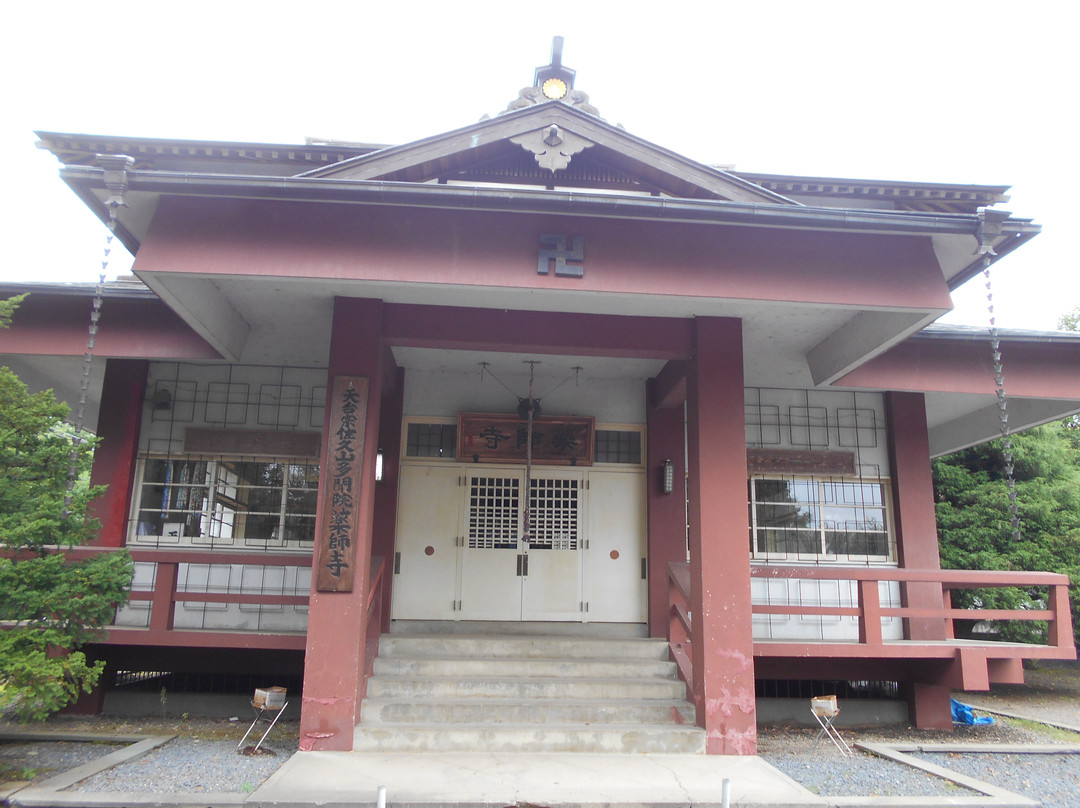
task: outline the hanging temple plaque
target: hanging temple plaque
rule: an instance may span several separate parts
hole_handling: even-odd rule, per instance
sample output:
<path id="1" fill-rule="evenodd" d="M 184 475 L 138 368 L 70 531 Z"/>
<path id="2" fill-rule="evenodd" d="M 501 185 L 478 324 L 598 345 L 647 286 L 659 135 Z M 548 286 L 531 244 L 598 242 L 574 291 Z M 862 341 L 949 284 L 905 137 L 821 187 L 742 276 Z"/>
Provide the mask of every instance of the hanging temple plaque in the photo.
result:
<path id="1" fill-rule="evenodd" d="M 528 423 L 516 414 L 491 414 L 461 413 L 458 417 L 458 459 L 465 462 L 486 463 L 526 463 Z M 539 465 L 575 465 L 588 466 L 593 464 L 593 445 L 594 419 L 590 417 L 542 417 L 533 420 L 532 463 Z"/>

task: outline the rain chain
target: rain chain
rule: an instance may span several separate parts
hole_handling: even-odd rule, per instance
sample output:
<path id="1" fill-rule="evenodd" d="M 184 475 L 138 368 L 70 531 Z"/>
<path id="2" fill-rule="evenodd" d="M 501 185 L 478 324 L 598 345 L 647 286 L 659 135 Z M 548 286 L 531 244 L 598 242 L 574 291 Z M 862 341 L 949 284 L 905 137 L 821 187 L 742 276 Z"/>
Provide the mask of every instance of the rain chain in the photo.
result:
<path id="1" fill-rule="evenodd" d="M 73 423 L 74 429 L 69 457 L 64 504 L 62 515 L 65 522 L 70 516 L 78 465 L 79 451 L 84 440 L 83 429 L 96 337 L 99 327 L 100 312 L 103 300 L 104 285 L 110 260 L 115 231 L 118 205 L 123 204 L 122 200 L 115 203 L 110 199 L 108 229 L 105 241 L 98 280 L 93 299 L 80 383 L 80 392 Z"/>
<path id="2" fill-rule="evenodd" d="M 1010 523 L 1014 540 L 1018 542 L 1021 538 L 1019 511 L 1017 498 L 1013 449 L 1008 427 L 1007 401 L 1005 387 L 999 333 L 997 329 L 990 270 L 991 255 L 997 254 L 980 233 L 980 244 L 979 251 L 983 257 L 983 273 L 985 284 L 989 317 L 989 329 L 996 394 L 1002 440 L 1003 458 L 1005 462 L 1007 493 L 1009 499 Z"/>

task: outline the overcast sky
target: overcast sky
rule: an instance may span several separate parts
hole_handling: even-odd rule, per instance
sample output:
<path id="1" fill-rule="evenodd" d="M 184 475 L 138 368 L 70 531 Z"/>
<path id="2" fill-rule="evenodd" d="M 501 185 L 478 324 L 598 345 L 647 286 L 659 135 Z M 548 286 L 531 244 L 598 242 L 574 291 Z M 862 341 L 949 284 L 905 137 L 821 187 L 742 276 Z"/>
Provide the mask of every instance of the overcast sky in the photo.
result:
<path id="1" fill-rule="evenodd" d="M 1012 199 L 1004 208 L 1044 225 L 1044 233 L 995 266 L 994 288 L 999 326 L 1052 330 L 1059 316 L 1080 304 L 1072 194 L 1078 184 L 1075 39 L 1080 13 L 1073 3 L 935 2 L 543 3 L 400 3 L 395 10 L 369 3 L 114 2 L 96 6 L 64 1 L 13 5 L 8 12 L 2 60 L 6 103 L 1 138 L 8 165 L 2 280 L 96 281 L 105 230 L 58 178 L 55 158 L 35 148 L 33 130 L 152 137 L 299 143 L 309 136 L 395 145 L 463 126 L 503 109 L 548 61 L 553 35 L 565 36 L 564 61 L 604 118 L 639 136 L 696 160 L 756 172 L 832 177 L 1012 185 Z M 953 296 L 958 310 L 944 321 L 986 324 L 985 291 L 977 279 Z M 127 271 L 131 258 L 119 247 L 112 271 Z"/>

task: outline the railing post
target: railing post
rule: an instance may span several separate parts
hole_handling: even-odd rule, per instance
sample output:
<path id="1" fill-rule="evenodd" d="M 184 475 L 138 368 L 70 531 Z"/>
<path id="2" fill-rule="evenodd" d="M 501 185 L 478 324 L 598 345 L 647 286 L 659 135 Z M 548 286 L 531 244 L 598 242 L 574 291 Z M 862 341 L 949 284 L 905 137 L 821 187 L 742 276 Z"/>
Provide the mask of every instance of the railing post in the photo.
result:
<path id="1" fill-rule="evenodd" d="M 175 562 L 167 562 L 159 561 L 156 565 L 155 579 L 149 626 L 153 630 L 172 630 L 174 622 L 176 586 L 177 585 L 179 564 Z"/>
<path id="2" fill-rule="evenodd" d="M 679 613 L 679 606 L 688 611 L 685 599 L 673 582 L 669 578 L 668 585 L 668 612 L 669 618 L 668 635 L 669 645 L 686 645 L 688 638 L 687 632 Z"/>
<path id="3" fill-rule="evenodd" d="M 955 639 L 955 625 L 953 615 L 950 613 L 945 615 L 945 638 L 951 640 Z M 952 610 L 952 604 L 951 589 L 947 588 L 943 588 L 943 608 L 947 611 Z"/>
<path id="4" fill-rule="evenodd" d="M 1072 645 L 1073 641 L 1073 631 L 1072 618 L 1067 584 L 1054 584 L 1049 587 L 1049 609 L 1053 613 L 1053 617 L 1048 626 L 1048 643 L 1052 646 Z"/>
<path id="5" fill-rule="evenodd" d="M 879 594 L 879 582 L 875 579 L 863 580 L 858 581 L 859 623 L 859 640 L 862 644 L 878 646 L 882 644 L 881 610 Z"/>

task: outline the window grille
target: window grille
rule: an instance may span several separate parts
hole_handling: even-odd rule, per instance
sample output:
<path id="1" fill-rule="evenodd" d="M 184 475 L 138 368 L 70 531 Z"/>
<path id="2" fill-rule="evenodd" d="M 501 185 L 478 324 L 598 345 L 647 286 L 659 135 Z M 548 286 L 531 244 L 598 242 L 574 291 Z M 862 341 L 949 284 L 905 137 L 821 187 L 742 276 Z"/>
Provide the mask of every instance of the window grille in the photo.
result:
<path id="1" fill-rule="evenodd" d="M 577 550 L 579 546 L 579 498 L 580 481 L 576 479 L 542 479 L 531 480 L 530 497 L 530 526 L 529 549 Z"/>
<path id="2" fill-rule="evenodd" d="M 596 430 L 595 437 L 596 450 L 595 455 L 595 462 L 603 463 L 641 464 L 641 432 L 636 430 Z"/>
<path id="3" fill-rule="evenodd" d="M 144 458 L 142 479 L 138 489 L 136 541 L 141 544 L 185 544 L 274 548 L 309 547 L 313 540 L 319 475 L 319 464 L 284 460 L 219 457 L 211 458 L 174 456 Z"/>
<path id="4" fill-rule="evenodd" d="M 520 501 L 520 480 L 515 477 L 470 477 L 467 542 L 470 549 L 516 549 L 518 544 Z"/>
<path id="5" fill-rule="evenodd" d="M 456 454 L 456 425 L 452 424 L 432 423 L 409 423 L 407 427 L 406 440 L 406 457 L 421 457 L 454 458 Z"/>
<path id="6" fill-rule="evenodd" d="M 891 555 L 885 485 L 876 481 L 810 477 L 750 478 L 748 486 L 751 548 L 754 555 L 816 556 L 875 557 L 886 561 Z"/>

